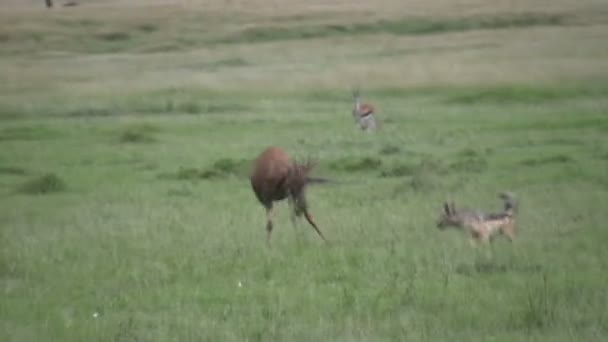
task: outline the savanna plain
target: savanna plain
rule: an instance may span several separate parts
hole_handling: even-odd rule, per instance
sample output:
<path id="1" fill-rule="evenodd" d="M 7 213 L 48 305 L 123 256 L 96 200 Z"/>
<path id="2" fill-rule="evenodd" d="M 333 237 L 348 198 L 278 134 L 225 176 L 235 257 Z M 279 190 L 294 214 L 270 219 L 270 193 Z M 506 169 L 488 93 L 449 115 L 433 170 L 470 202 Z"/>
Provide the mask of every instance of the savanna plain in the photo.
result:
<path id="1" fill-rule="evenodd" d="M 0 22 L 0 341 L 603 341 L 608 334 L 608 228 L 605 211 L 608 200 L 608 0 L 518 0 L 241 1 L 81 0 L 78 6 L 45 8 L 42 0 L 2 0 Z M 277 205 L 272 243 L 267 247 L 264 210 L 254 196 L 247 178 L 253 159 L 269 145 L 279 146 L 298 159 L 314 158 L 319 164 L 313 173 L 339 182 L 308 187 L 310 209 L 330 244 L 324 244 L 305 221 L 292 226 L 286 202 Z M 436 223 L 445 200 L 494 212 L 502 207 L 496 193 L 509 189 L 520 200 L 518 238 L 512 243 L 500 236 L 490 246 L 472 247 L 463 232 L 437 230 Z M 371 134 L 358 130 L 351 116 L 352 88 L 360 85 L 363 100 L 375 104 L 381 127 Z"/>

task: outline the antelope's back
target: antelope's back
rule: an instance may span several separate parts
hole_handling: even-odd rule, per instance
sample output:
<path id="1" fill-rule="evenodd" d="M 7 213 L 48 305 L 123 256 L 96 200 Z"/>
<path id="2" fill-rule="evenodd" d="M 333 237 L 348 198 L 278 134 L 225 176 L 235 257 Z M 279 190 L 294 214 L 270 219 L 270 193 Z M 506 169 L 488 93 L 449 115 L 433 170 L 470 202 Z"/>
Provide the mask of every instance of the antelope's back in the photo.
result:
<path id="1" fill-rule="evenodd" d="M 250 178 L 253 189 L 257 193 L 261 191 L 265 191 L 266 187 L 269 190 L 274 188 L 276 184 L 282 180 L 288 172 L 291 160 L 288 154 L 283 150 L 277 147 L 269 147 L 262 152 L 255 160 L 253 169 Z"/>
<path id="2" fill-rule="evenodd" d="M 360 115 L 363 116 L 367 115 L 372 114 L 375 112 L 375 108 L 370 104 L 361 104 L 360 109 Z"/>

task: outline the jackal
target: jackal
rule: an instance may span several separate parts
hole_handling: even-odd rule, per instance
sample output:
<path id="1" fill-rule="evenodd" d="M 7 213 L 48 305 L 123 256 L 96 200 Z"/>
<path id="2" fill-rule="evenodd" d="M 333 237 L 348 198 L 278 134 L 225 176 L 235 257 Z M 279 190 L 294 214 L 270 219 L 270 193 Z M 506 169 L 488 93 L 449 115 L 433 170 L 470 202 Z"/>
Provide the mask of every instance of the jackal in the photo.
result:
<path id="1" fill-rule="evenodd" d="M 462 209 L 456 209 L 454 203 L 444 203 L 443 211 L 436 226 L 441 229 L 452 227 L 465 230 L 470 236 L 472 245 L 476 242 L 488 243 L 498 234 L 505 235 L 511 242 L 515 238 L 517 227 L 517 217 L 518 204 L 514 194 L 507 192 L 503 192 L 498 195 L 504 202 L 503 210 L 499 212 L 492 212 L 488 213 L 480 210 Z"/>

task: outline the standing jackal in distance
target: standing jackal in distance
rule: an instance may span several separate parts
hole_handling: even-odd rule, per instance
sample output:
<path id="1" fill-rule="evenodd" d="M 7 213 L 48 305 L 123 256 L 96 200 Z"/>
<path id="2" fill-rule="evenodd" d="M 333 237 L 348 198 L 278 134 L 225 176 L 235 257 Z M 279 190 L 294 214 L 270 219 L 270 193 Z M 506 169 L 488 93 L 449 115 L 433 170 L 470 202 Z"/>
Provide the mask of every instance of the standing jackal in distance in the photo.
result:
<path id="1" fill-rule="evenodd" d="M 375 108 L 371 104 L 365 103 L 361 103 L 360 96 L 360 92 L 358 88 L 353 91 L 354 107 L 352 113 L 353 117 L 355 121 L 363 131 L 374 131 L 377 127 Z"/>
<path id="2" fill-rule="evenodd" d="M 295 219 L 303 214 L 306 219 L 324 241 L 326 240 L 314 221 L 308 210 L 308 204 L 305 195 L 307 185 L 312 182 L 323 182 L 328 181 L 321 178 L 312 178 L 308 176 L 316 164 L 309 160 L 304 163 L 300 163 L 293 161 L 287 153 L 278 147 L 269 147 L 260 154 L 254 163 L 254 168 L 250 178 L 251 184 L 254 192 L 258 200 L 266 208 L 267 222 L 267 243 L 269 243 L 271 234 L 273 228 L 272 211 L 274 202 L 283 200 L 287 198 L 290 207 L 292 211 L 291 218 L 295 226 Z"/>
<path id="3" fill-rule="evenodd" d="M 441 229 L 448 227 L 453 227 L 465 230 L 470 236 L 472 245 L 476 242 L 489 243 L 495 236 L 500 234 L 508 237 L 510 241 L 514 240 L 516 234 L 517 224 L 517 210 L 518 203 L 513 194 L 509 192 L 503 192 L 498 195 L 504 202 L 504 207 L 501 212 L 487 213 L 479 210 L 463 209 L 456 209 L 454 203 L 449 204 L 445 201 L 443 211 L 436 226 Z"/>

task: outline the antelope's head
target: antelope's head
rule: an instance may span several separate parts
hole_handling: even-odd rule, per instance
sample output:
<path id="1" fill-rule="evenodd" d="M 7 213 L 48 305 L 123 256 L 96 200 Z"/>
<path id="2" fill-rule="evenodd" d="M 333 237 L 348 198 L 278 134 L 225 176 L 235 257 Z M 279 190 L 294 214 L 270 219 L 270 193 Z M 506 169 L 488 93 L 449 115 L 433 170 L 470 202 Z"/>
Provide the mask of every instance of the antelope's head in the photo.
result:
<path id="1" fill-rule="evenodd" d="M 359 87 L 355 87 L 352 91 L 354 103 L 353 106 L 352 115 L 356 122 L 358 123 L 360 118 L 360 106 L 361 108 L 360 94 Z"/>
<path id="2" fill-rule="evenodd" d="M 355 107 L 356 110 L 358 110 L 360 105 L 360 91 L 359 87 L 357 87 L 352 90 L 352 91 Z"/>
<path id="3" fill-rule="evenodd" d="M 359 87 L 357 87 L 352 90 L 353 97 L 356 101 L 357 100 L 360 98 L 360 91 Z"/>

